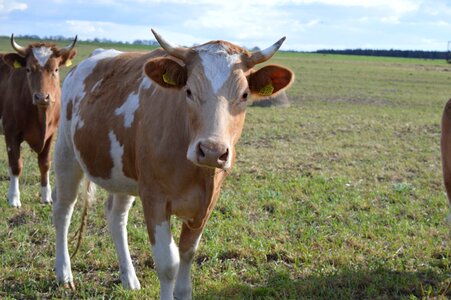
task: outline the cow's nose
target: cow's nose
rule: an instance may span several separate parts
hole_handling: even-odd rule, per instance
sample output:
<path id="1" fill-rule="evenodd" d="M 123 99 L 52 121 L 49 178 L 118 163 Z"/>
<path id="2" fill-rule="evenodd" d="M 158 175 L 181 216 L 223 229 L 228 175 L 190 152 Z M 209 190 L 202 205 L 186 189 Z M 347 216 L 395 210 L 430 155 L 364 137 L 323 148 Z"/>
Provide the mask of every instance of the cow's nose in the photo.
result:
<path id="1" fill-rule="evenodd" d="M 211 167 L 218 168 L 223 168 L 226 166 L 229 159 L 229 150 L 227 146 L 223 144 L 209 141 L 200 141 L 197 147 L 197 159 L 199 164 Z"/>
<path id="2" fill-rule="evenodd" d="M 33 101 L 35 105 L 41 105 L 48 106 L 50 103 L 50 96 L 49 94 L 45 94 L 38 92 L 33 94 Z"/>

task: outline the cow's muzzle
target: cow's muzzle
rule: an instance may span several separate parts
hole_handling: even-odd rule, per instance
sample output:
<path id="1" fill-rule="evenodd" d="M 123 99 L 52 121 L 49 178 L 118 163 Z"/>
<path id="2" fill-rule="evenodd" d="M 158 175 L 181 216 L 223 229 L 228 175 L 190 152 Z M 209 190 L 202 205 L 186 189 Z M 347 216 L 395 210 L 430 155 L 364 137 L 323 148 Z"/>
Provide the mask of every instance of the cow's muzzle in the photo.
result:
<path id="1" fill-rule="evenodd" d="M 229 148 L 224 144 L 216 142 L 209 140 L 203 140 L 198 142 L 195 148 L 195 157 L 190 158 L 193 162 L 200 166 L 207 167 L 215 168 L 226 169 L 230 168 L 230 161 L 231 157 Z"/>
<path id="2" fill-rule="evenodd" d="M 50 98 L 50 94 L 36 93 L 34 93 L 33 96 L 33 104 L 39 106 L 43 107 L 47 107 L 53 102 L 51 96 Z"/>

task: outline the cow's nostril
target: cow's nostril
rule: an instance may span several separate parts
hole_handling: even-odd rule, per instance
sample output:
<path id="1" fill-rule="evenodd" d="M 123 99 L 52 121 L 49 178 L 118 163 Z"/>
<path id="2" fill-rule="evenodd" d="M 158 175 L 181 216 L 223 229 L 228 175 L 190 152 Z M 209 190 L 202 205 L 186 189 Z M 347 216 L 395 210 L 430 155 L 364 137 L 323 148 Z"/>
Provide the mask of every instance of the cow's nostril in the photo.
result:
<path id="1" fill-rule="evenodd" d="M 50 99 L 50 95 L 48 93 L 45 98 L 46 102 L 47 101 Z"/>
<path id="2" fill-rule="evenodd" d="M 226 152 L 219 157 L 219 161 L 224 162 L 226 162 L 228 159 L 229 154 L 229 150 L 227 148 Z"/>
<path id="3" fill-rule="evenodd" d="M 202 146 L 200 142 L 198 145 L 198 153 L 200 157 L 205 158 L 205 156 L 206 156 L 204 151 L 202 150 Z"/>

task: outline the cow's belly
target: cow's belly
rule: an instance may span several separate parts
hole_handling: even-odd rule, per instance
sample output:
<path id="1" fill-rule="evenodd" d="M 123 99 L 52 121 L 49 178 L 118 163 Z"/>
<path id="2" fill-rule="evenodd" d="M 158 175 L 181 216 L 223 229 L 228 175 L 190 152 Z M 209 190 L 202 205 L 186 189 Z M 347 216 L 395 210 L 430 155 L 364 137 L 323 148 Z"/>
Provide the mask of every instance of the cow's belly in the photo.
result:
<path id="1" fill-rule="evenodd" d="M 91 176 L 86 170 L 84 170 L 89 180 L 93 182 L 97 185 L 105 189 L 111 193 L 124 194 L 138 196 L 138 185 L 136 181 L 124 176 L 107 179 L 96 177 Z"/>

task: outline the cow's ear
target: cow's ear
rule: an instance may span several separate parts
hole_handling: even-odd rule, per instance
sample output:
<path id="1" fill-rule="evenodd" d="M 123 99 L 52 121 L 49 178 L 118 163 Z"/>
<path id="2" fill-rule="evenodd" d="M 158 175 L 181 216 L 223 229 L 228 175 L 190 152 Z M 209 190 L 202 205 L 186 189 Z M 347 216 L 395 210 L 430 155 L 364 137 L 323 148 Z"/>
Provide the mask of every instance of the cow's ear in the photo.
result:
<path id="1" fill-rule="evenodd" d="M 269 65 L 262 68 L 255 72 L 251 73 L 248 77 L 248 81 L 251 92 L 254 96 L 261 97 L 268 97 L 273 95 L 277 93 L 287 87 L 291 84 L 294 78 L 294 74 L 290 70 L 280 66 L 273 65 Z"/>
<path id="2" fill-rule="evenodd" d="M 20 55 L 16 53 L 7 53 L 9 54 L 5 54 L 3 57 L 4 62 L 12 68 L 18 69 L 26 66 L 26 58 L 25 58 Z"/>
<path id="3" fill-rule="evenodd" d="M 72 59 L 76 56 L 77 52 L 78 51 L 74 48 L 73 48 L 68 51 L 64 51 L 61 55 L 60 67 L 61 65 L 65 65 L 67 67 L 71 66 L 72 64 Z"/>
<path id="4" fill-rule="evenodd" d="M 168 58 L 157 58 L 147 61 L 144 67 L 144 71 L 148 77 L 152 79 L 156 83 L 161 86 L 165 88 L 173 88 L 180 89 L 186 85 L 187 79 L 187 72 L 186 68 L 178 63 L 172 59 Z"/>

